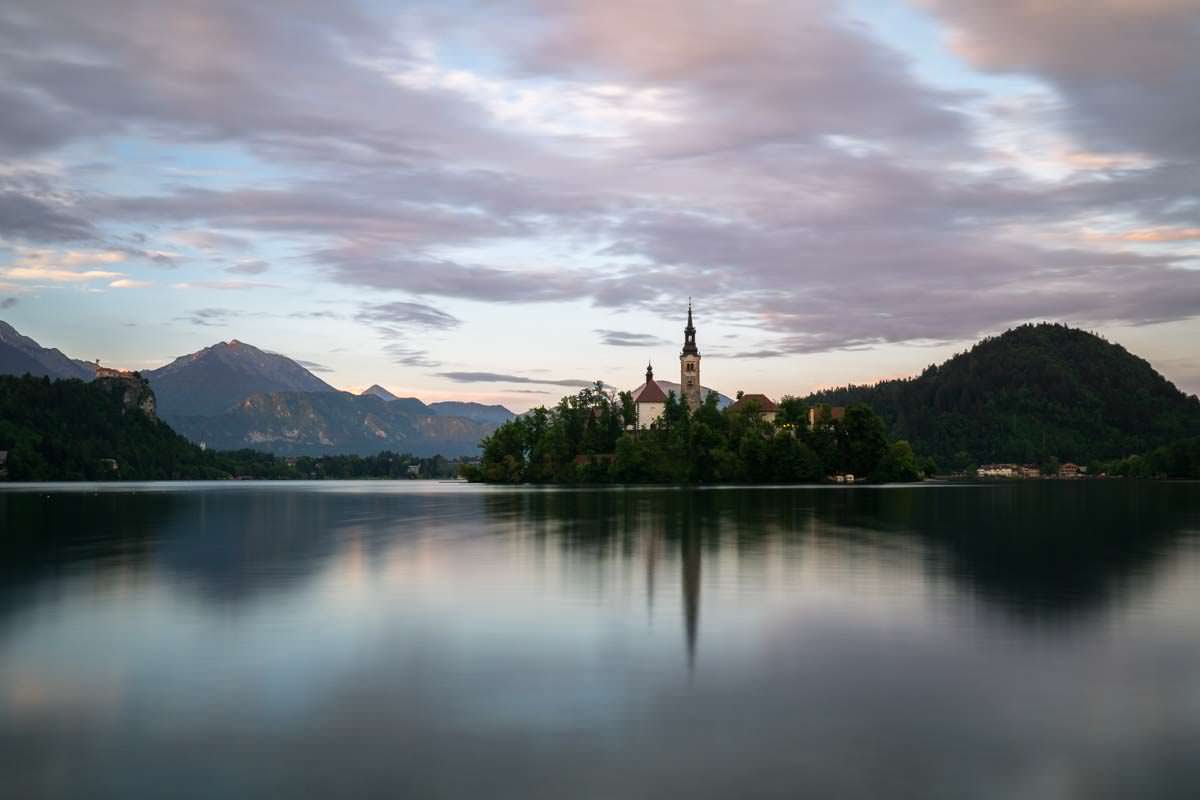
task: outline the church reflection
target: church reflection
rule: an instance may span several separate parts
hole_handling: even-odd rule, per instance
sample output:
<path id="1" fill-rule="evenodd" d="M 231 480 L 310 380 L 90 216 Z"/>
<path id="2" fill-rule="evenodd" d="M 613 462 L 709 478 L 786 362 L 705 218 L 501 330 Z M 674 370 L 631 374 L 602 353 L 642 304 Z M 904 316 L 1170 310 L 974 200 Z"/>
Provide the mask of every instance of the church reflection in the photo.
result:
<path id="1" fill-rule="evenodd" d="M 697 535 L 685 535 L 682 545 L 682 556 L 681 560 L 684 622 L 689 670 L 693 670 L 695 666 L 696 651 L 699 623 L 700 601 L 701 554 Z"/>

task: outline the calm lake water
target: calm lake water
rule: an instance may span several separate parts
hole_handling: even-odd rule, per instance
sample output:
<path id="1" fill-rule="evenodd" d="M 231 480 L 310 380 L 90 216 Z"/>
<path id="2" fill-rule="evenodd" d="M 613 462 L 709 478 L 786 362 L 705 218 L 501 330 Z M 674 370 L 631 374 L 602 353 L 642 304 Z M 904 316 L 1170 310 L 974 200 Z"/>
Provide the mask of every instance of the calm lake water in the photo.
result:
<path id="1" fill-rule="evenodd" d="M 860 488 L 664 489 L 583 491 L 509 490 L 451 484 L 370 483 L 6 487 L 0 494 L 0 791 L 4 797 L 231 797 L 798 798 L 1061 798 L 1200 797 L 1200 484 L 1098 482 Z"/>

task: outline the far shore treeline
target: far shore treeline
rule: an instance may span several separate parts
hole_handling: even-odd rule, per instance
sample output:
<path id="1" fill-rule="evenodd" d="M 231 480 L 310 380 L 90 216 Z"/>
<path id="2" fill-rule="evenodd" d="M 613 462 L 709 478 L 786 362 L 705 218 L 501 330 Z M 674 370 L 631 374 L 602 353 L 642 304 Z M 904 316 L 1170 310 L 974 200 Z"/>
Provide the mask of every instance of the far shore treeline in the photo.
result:
<path id="1" fill-rule="evenodd" d="M 597 385 L 562 400 L 555 408 L 537 408 L 502 426 L 482 441 L 479 463 L 389 452 L 366 456 L 281 457 L 257 449 L 207 450 L 182 436 L 154 414 L 154 393 L 136 372 L 126 380 L 84 380 L 0 375 L 0 478 L 11 481 L 257 479 L 464 478 L 492 483 L 807 483 L 849 473 L 857 480 L 908 481 L 939 472 L 972 476 L 975 464 L 998 461 L 1037 465 L 1052 473 L 1060 460 L 1086 465 L 1093 476 L 1200 479 L 1200 401 L 1179 391 L 1145 362 L 1095 336 L 1059 326 L 1026 326 L 989 340 L 914 379 L 828 391 L 804 398 L 783 398 L 774 422 L 762 418 L 753 407 L 720 410 L 715 396 L 693 412 L 673 396 L 656 426 L 635 434 L 627 428 L 635 413 L 630 393 L 614 394 Z M 810 428 L 807 409 L 824 409 L 827 402 L 848 406 L 842 419 L 821 418 Z"/>
<path id="2" fill-rule="evenodd" d="M 677 484 L 818 482 L 836 474 L 884 482 L 920 480 L 933 463 L 920 463 L 907 441 L 888 442 L 882 420 L 865 404 L 850 406 L 841 420 L 818 416 L 817 425 L 808 426 L 808 406 L 797 398 L 784 398 L 774 421 L 764 419 L 752 403 L 720 410 L 715 393 L 693 411 L 671 392 L 662 415 L 649 429 L 629 430 L 636 413 L 630 392 L 613 393 L 598 383 L 564 399 L 553 410 L 540 407 L 503 425 L 482 441 L 483 457 L 478 465 L 465 465 L 462 474 L 470 480 L 495 483 L 650 483 Z"/>
<path id="3" fill-rule="evenodd" d="M 10 481 L 158 480 L 204 480 L 239 478 L 278 479 L 352 479 L 409 477 L 410 467 L 417 466 L 419 477 L 455 477 L 459 463 L 439 456 L 424 459 L 385 451 L 373 456 L 341 455 L 287 458 L 252 449 L 224 451 L 206 450 L 187 440 L 163 421 L 128 404 L 123 386 L 100 381 L 58 380 L 27 376 L 0 376 L 0 450 L 7 453 L 4 468 Z"/>

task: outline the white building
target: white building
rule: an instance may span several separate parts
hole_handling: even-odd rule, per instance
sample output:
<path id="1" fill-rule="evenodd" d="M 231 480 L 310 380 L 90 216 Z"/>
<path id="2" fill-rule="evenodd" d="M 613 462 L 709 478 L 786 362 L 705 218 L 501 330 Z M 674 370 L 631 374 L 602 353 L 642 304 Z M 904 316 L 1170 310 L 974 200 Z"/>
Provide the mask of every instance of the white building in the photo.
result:
<path id="1" fill-rule="evenodd" d="M 639 430 L 648 428 L 664 413 L 667 395 L 653 378 L 652 366 L 648 364 L 646 371 L 646 381 L 634 394 L 633 398 L 636 412 L 636 427 Z"/>

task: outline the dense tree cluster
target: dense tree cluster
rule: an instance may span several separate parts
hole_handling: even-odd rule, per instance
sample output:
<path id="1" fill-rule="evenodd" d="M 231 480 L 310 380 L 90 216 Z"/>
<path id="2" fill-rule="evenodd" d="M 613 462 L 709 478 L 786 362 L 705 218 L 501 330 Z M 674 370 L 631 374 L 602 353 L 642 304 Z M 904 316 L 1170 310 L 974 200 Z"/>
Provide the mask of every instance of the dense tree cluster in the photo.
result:
<path id="1" fill-rule="evenodd" d="M 1156 449 L 1144 455 L 1134 455 L 1127 458 L 1093 464 L 1091 468 L 1091 473 L 1123 477 L 1142 478 L 1200 479 L 1200 437 L 1173 443 Z"/>
<path id="2" fill-rule="evenodd" d="M 785 398 L 775 421 L 766 421 L 753 408 L 720 410 L 715 394 L 693 412 L 671 393 L 662 416 L 648 429 L 635 432 L 627 429 L 634 418 L 634 403 L 629 393 L 612 394 L 599 384 L 562 399 L 554 409 L 538 408 L 504 425 L 484 440 L 482 461 L 463 470 L 470 480 L 505 483 L 727 483 L 816 482 L 834 474 L 850 473 L 859 478 L 887 481 L 919 480 L 920 472 L 912 448 L 905 442 L 887 443 L 883 422 L 865 405 L 852 406 L 840 421 L 826 417 L 810 430 L 807 422 L 808 406 L 794 398 Z"/>
<path id="3" fill-rule="evenodd" d="M 123 388 L 119 384 L 29 377 L 0 376 L 0 450 L 7 451 L 8 478 L 15 481 L 63 480 L 147 480 L 243 478 L 288 479 L 405 478 L 411 465 L 419 465 L 421 477 L 454 477 L 459 464 L 440 457 L 419 459 L 412 456 L 385 452 L 370 456 L 329 456 L 286 459 L 252 449 L 229 451 L 203 450 L 172 430 L 166 423 L 125 405 Z"/>
<path id="4" fill-rule="evenodd" d="M 985 462 L 1047 463 L 1051 458 L 1082 463 L 1127 456 L 1200 435 L 1200 401 L 1179 391 L 1146 361 L 1093 334 L 1056 324 L 1025 325 L 983 341 L 939 366 L 930 366 L 918 377 L 824 391 L 806 398 L 809 402 L 842 405 L 866 402 L 882 416 L 892 436 L 910 441 L 923 454 L 934 457 L 942 470 L 957 470 Z"/>

